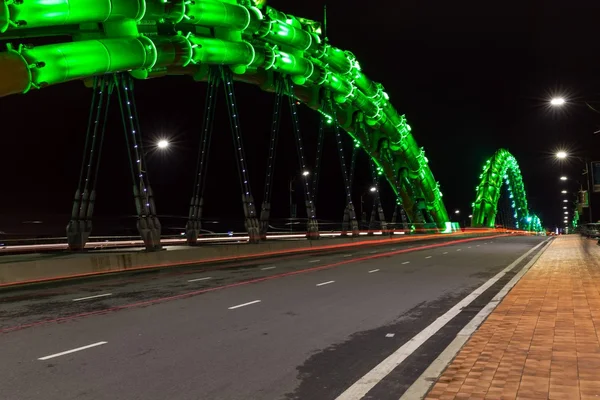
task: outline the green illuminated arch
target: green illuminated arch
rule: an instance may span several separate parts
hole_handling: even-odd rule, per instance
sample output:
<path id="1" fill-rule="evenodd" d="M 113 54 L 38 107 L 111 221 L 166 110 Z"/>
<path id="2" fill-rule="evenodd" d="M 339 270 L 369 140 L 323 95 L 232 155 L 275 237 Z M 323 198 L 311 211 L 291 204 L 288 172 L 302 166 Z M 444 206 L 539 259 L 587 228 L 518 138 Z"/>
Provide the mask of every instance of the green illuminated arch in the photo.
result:
<path id="1" fill-rule="evenodd" d="M 432 222 L 444 229 L 449 219 L 442 200 L 442 195 L 429 167 L 423 149 L 418 146 L 404 116 L 398 114 L 382 85 L 369 79 L 352 53 L 330 45 L 323 35 L 321 23 L 289 15 L 266 5 L 266 0 L 141 0 L 47 1 L 7 2 L 0 0 L 0 41 L 38 36 L 71 36 L 74 41 L 40 46 L 9 46 L 8 51 L 0 54 L 0 97 L 56 84 L 111 73 L 128 71 L 138 79 L 156 78 L 168 75 L 189 75 L 198 81 L 206 80 L 210 65 L 226 65 L 235 73 L 235 79 L 257 85 L 264 90 L 273 91 L 276 74 L 289 77 L 296 86 L 293 96 L 310 107 L 326 115 L 327 121 L 336 122 L 353 137 L 357 147 L 362 147 L 377 165 L 379 174 L 384 175 L 402 203 L 410 219 L 417 222 Z"/>
<path id="2" fill-rule="evenodd" d="M 494 227 L 497 213 L 497 208 L 503 183 L 508 186 L 509 196 L 512 201 L 512 206 L 517 228 L 533 231 L 542 231 L 541 223 L 538 217 L 530 213 L 525 189 L 519 166 L 514 156 L 505 149 L 499 149 L 491 158 L 487 160 L 480 175 L 481 181 L 476 189 L 477 195 L 473 206 L 472 227 Z"/>

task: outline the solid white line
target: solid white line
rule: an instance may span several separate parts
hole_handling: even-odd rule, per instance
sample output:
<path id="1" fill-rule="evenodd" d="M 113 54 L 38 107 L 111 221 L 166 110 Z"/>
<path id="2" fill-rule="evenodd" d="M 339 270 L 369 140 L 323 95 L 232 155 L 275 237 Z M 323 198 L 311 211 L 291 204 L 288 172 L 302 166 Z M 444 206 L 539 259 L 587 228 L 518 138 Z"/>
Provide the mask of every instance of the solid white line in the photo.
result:
<path id="1" fill-rule="evenodd" d="M 411 261 L 406 261 L 401 263 L 404 265 L 405 264 L 409 264 L 410 262 Z"/>
<path id="2" fill-rule="evenodd" d="M 43 361 L 53 358 L 61 356 L 80 351 L 106 344 L 108 343 L 106 341 L 102 341 L 100 342 L 94 343 L 92 344 L 66 351 L 50 355 L 43 357 L 37 359 Z"/>
<path id="3" fill-rule="evenodd" d="M 354 254 L 345 254 L 347 255 L 343 255 L 343 257 L 350 257 Z"/>
<path id="4" fill-rule="evenodd" d="M 315 260 L 307 261 L 310 263 L 315 263 L 320 261 L 322 260 L 319 259 Z"/>
<path id="5" fill-rule="evenodd" d="M 194 282 L 206 280 L 212 279 L 212 277 L 202 277 L 204 278 L 200 278 L 188 280 L 188 282 Z"/>
<path id="6" fill-rule="evenodd" d="M 368 271 L 368 273 L 374 273 L 380 271 L 380 269 L 376 269 Z"/>
<path id="7" fill-rule="evenodd" d="M 277 267 L 275 266 L 271 266 L 269 267 L 265 267 L 260 270 L 264 270 L 262 271 L 266 270 L 269 270 L 274 269 Z"/>
<path id="8" fill-rule="evenodd" d="M 455 251 L 461 251 L 463 249 L 458 249 Z"/>
<path id="9" fill-rule="evenodd" d="M 92 296 L 86 297 L 74 299 L 71 301 L 75 302 L 79 301 L 92 299 L 104 297 L 110 296 L 113 294 L 111 293 L 105 293 L 107 294 L 103 294 Z"/>
<path id="10" fill-rule="evenodd" d="M 457 335 L 457 336 L 423 373 L 407 390 L 399 400 L 406 400 L 423 399 L 431 387 L 438 379 L 446 368 L 455 357 L 463 346 L 478 328 L 522 277 L 537 261 L 545 251 L 551 242 L 550 241 L 511 279 L 494 297 Z"/>
<path id="11" fill-rule="evenodd" d="M 317 286 L 322 286 L 334 283 L 336 281 L 328 281 L 326 282 L 321 283 L 315 285 Z"/>
<path id="12" fill-rule="evenodd" d="M 398 349 L 356 382 L 335 400 L 360 400 L 378 383 L 383 379 L 415 351 L 424 343 L 448 323 L 466 307 L 470 304 L 530 254 L 545 242 L 542 242 L 521 256 L 458 303 Z"/>
<path id="13" fill-rule="evenodd" d="M 227 309 L 231 310 L 239 308 L 250 305 L 254 304 L 259 303 L 262 301 L 260 300 L 257 300 L 253 301 L 245 303 L 230 307 Z"/>
<path id="14" fill-rule="evenodd" d="M 427 256 L 424 258 L 428 259 L 433 257 L 432 256 Z"/>
<path id="15" fill-rule="evenodd" d="M 448 254 L 448 252 L 444 252 L 443 254 Z"/>

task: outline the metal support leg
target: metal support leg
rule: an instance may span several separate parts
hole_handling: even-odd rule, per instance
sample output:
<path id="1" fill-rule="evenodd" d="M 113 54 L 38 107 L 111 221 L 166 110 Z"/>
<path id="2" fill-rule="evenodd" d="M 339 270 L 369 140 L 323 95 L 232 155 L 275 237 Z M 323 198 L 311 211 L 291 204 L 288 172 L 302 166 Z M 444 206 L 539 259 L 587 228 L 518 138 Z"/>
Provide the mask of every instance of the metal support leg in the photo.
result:
<path id="1" fill-rule="evenodd" d="M 377 229 L 378 225 L 376 221 L 376 215 L 379 219 L 379 228 L 383 231 L 387 231 L 387 226 L 383 209 L 381 204 L 381 200 L 379 188 L 379 171 L 374 161 L 371 158 L 370 164 L 373 180 L 374 187 L 376 188 L 373 206 L 370 219 L 369 228 L 368 228 L 370 233 Z"/>
<path id="2" fill-rule="evenodd" d="M 409 229 L 408 219 L 400 198 L 398 196 L 396 203 L 391 223 L 392 228 L 390 231 L 392 235 L 394 231 L 397 227 L 399 225 L 397 224 L 398 214 L 400 214 L 401 224 L 401 229 L 407 234 Z"/>
<path id="3" fill-rule="evenodd" d="M 232 74 L 228 68 L 224 67 L 220 67 L 221 77 L 223 81 L 231 127 L 237 161 L 238 173 L 242 190 L 242 199 L 245 217 L 245 226 L 249 236 L 249 243 L 257 243 L 261 240 L 259 223 L 257 218 L 255 205 L 250 186 L 241 131 L 234 90 Z"/>
<path id="4" fill-rule="evenodd" d="M 118 74 L 114 77 L 121 110 L 121 114 L 123 123 L 133 185 L 133 191 L 138 219 L 137 227 L 147 251 L 156 251 L 161 249 L 160 237 L 161 233 L 161 224 L 156 215 L 155 205 L 152 191 L 150 186 L 147 172 L 140 128 L 136 110 L 133 83 L 131 76 L 127 74 Z"/>
<path id="5" fill-rule="evenodd" d="M 261 205 L 260 224 L 260 234 L 262 240 L 266 240 L 266 237 L 269 226 L 271 203 L 272 189 L 274 169 L 281 116 L 281 106 L 284 93 L 284 88 L 281 80 L 277 80 L 276 85 L 276 97 L 273 110 L 271 130 L 269 144 L 269 151 L 265 181 L 263 201 Z"/>
<path id="6" fill-rule="evenodd" d="M 317 198 L 319 182 L 321 165 L 323 150 L 324 141 L 325 125 L 324 117 L 321 115 L 319 126 L 318 136 L 317 143 L 317 150 L 315 162 L 315 169 L 313 174 L 312 185 L 312 195 L 313 205 L 316 207 Z"/>
<path id="7" fill-rule="evenodd" d="M 298 115 L 294 93 L 294 86 L 291 80 L 287 80 L 288 97 L 296 143 L 296 146 L 299 164 L 302 171 L 303 187 L 304 196 L 307 215 L 307 225 L 306 229 L 307 233 L 307 238 L 311 240 L 318 239 L 319 235 L 318 222 L 316 216 L 316 211 L 314 206 L 313 197 L 311 194 L 311 181 L 309 171 L 307 170 L 303 147 L 303 142 L 299 124 Z"/>
<path id="8" fill-rule="evenodd" d="M 201 133 L 196 172 L 192 196 L 190 201 L 190 205 L 186 227 L 186 237 L 188 245 L 196 245 L 201 231 L 201 223 L 203 208 L 205 187 L 212 134 L 214 123 L 215 108 L 218 95 L 217 91 L 220 80 L 220 74 L 218 70 L 211 69 L 209 76 L 208 89 L 205 102 L 204 119 Z"/>
<path id="9" fill-rule="evenodd" d="M 359 229 L 358 222 L 356 218 L 356 214 L 352 200 L 352 193 L 345 159 L 341 133 L 339 127 L 336 114 L 335 109 L 330 98 L 329 103 L 329 109 L 331 110 L 334 117 L 334 128 L 338 152 L 343 176 L 346 195 L 346 204 L 342 227 L 342 235 L 344 236 L 348 234 L 348 230 L 350 230 L 352 236 L 359 236 Z"/>
<path id="10" fill-rule="evenodd" d="M 66 227 L 67 241 L 70 251 L 80 251 L 84 249 L 92 229 L 92 222 L 93 210 L 96 197 L 95 187 L 99 169 L 107 116 L 111 96 L 114 86 L 111 76 L 107 76 L 94 78 L 93 89 L 93 94 L 88 123 L 81 170 L 78 187 L 75 193 L 72 210 L 71 219 Z"/>

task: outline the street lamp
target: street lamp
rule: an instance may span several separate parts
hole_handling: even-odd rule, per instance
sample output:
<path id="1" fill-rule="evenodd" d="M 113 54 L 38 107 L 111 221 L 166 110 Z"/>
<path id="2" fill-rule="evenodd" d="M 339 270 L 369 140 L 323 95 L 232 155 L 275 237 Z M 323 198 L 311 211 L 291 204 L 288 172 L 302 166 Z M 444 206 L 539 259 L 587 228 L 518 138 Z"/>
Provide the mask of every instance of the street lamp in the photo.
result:
<path id="1" fill-rule="evenodd" d="M 566 210 L 568 208 L 565 206 L 562 208 Z"/>
<path id="2" fill-rule="evenodd" d="M 302 176 L 306 177 L 311 173 L 307 170 L 304 170 L 302 173 Z"/>
<path id="3" fill-rule="evenodd" d="M 561 106 L 565 104 L 566 103 L 565 99 L 561 97 L 556 97 L 558 98 L 553 98 L 550 100 L 550 104 L 553 106 Z"/>
<path id="4" fill-rule="evenodd" d="M 556 157 L 559 159 L 563 159 L 567 158 L 568 154 L 564 151 L 559 151 L 556 153 Z"/>
<path id="5" fill-rule="evenodd" d="M 562 190 L 561 193 L 563 194 L 567 194 L 567 191 L 566 190 Z"/>
<path id="6" fill-rule="evenodd" d="M 159 149 L 163 149 L 163 150 L 169 147 L 170 144 L 168 140 L 164 139 L 160 139 L 156 144 L 156 145 Z"/>
<path id="7" fill-rule="evenodd" d="M 460 210 L 455 210 L 455 214 L 457 215 L 460 214 Z"/>
<path id="8" fill-rule="evenodd" d="M 563 200 L 564 203 L 568 203 L 568 200 L 566 199 Z"/>
<path id="9" fill-rule="evenodd" d="M 365 196 L 368 192 L 366 191 L 362 193 L 360 199 L 360 207 L 361 221 L 366 222 L 366 215 L 365 215 L 363 210 L 364 202 L 364 194 Z M 369 192 L 373 194 L 378 191 L 376 186 L 372 186 L 369 188 Z"/>
<path id="10" fill-rule="evenodd" d="M 562 176 L 561 175 L 560 180 L 565 181 L 568 179 L 566 176 Z"/>

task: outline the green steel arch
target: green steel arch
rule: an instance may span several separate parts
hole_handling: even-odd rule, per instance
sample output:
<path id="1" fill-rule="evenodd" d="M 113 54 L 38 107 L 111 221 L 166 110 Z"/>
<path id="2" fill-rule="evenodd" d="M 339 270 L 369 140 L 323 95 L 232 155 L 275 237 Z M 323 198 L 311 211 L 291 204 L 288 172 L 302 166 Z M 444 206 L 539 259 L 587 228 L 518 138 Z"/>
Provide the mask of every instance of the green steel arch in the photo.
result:
<path id="1" fill-rule="evenodd" d="M 473 203 L 472 226 L 477 227 L 494 227 L 497 213 L 497 208 L 503 183 L 507 185 L 516 224 L 516 228 L 532 231 L 542 231 L 540 219 L 529 210 L 525 188 L 517 160 L 511 153 L 504 149 L 499 149 L 491 158 L 486 161 L 480 176 L 481 181 L 476 190 L 477 194 L 475 202 Z"/>
<path id="2" fill-rule="evenodd" d="M 237 80 L 254 84 L 267 91 L 274 91 L 276 75 L 288 76 L 296 86 L 293 96 L 310 107 L 326 115 L 330 122 L 336 121 L 376 163 L 379 174 L 384 175 L 402 203 L 410 219 L 417 222 L 432 222 L 443 229 L 449 220 L 438 184 L 434 178 L 423 150 L 417 144 L 405 117 L 396 111 L 382 85 L 372 81 L 362 72 L 360 64 L 351 52 L 331 46 L 323 35 L 320 23 L 284 13 L 266 5 L 264 0 L 30 0 L 23 2 L 0 0 L 0 41 L 17 40 L 30 37 L 71 36 L 71 42 L 34 46 L 8 46 L 8 51 L 0 54 L 0 97 L 79 79 L 85 79 L 104 74 L 128 71 L 139 80 L 169 75 L 188 75 L 199 81 L 206 81 L 210 65 L 229 65 Z"/>

